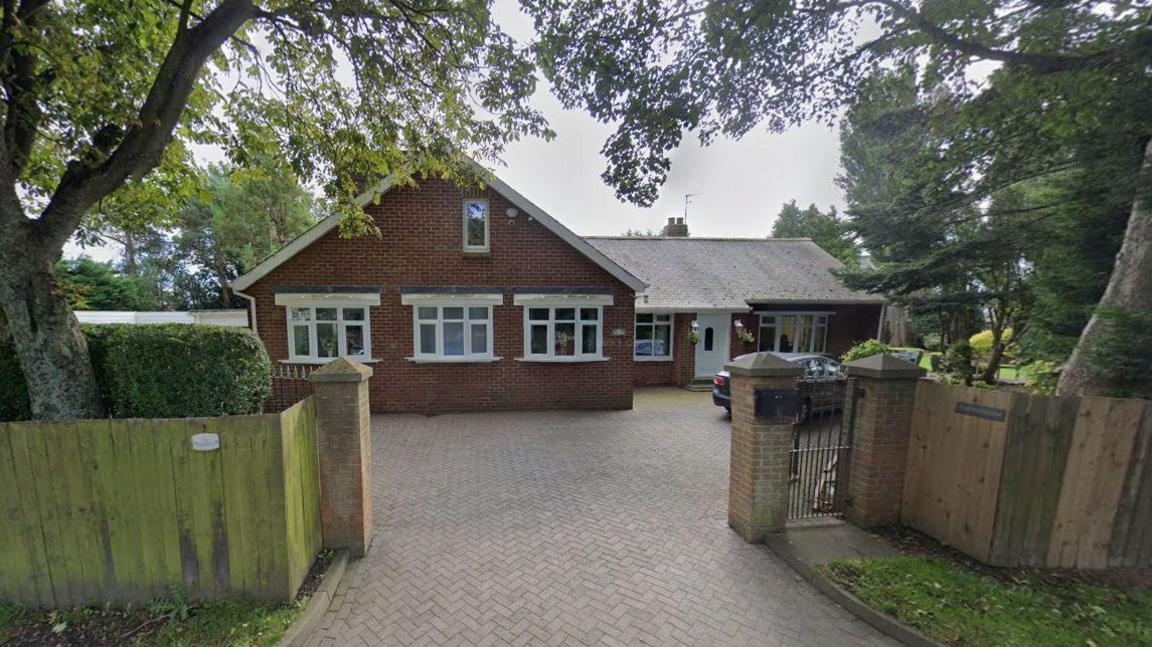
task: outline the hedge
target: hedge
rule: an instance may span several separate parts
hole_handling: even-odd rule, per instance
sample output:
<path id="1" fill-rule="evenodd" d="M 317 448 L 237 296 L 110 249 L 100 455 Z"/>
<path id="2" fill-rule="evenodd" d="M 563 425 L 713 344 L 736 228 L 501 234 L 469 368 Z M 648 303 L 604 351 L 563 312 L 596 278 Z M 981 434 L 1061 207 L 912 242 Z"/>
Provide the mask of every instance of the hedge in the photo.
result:
<path id="1" fill-rule="evenodd" d="M 235 415 L 259 413 L 271 390 L 270 361 L 260 339 L 249 329 L 206 325 L 160 324 L 156 325 L 107 325 L 83 327 L 107 412 L 113 418 L 154 418 Z M 25 419 L 29 417 L 23 379 L 10 345 L 0 348 L 0 384 L 6 394 L 18 384 L 24 397 L 22 409 L 17 397 L 15 405 L 0 405 L 0 419 Z"/>

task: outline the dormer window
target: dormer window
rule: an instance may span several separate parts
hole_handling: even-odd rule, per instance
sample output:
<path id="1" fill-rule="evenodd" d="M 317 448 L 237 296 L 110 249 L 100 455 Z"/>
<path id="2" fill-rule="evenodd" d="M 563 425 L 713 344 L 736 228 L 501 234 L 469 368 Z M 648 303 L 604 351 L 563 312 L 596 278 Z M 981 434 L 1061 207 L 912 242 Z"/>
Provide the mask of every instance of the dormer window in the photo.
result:
<path id="1" fill-rule="evenodd" d="M 467 252 L 489 252 L 489 205 L 487 199 L 466 199 L 463 204 L 463 249 Z"/>

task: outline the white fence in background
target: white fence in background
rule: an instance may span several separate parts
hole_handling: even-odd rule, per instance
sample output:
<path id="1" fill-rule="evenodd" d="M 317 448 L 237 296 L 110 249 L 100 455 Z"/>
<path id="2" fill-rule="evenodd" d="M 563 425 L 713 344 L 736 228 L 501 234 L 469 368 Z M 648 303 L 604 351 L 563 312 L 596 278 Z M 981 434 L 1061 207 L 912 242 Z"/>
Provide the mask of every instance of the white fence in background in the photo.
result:
<path id="1" fill-rule="evenodd" d="M 76 311 L 75 314 L 80 323 L 87 324 L 157 324 L 162 323 L 205 324 L 244 327 L 248 325 L 247 311 L 243 309 L 222 309 L 218 310 L 172 311 L 154 311 L 150 312 L 134 311 Z"/>

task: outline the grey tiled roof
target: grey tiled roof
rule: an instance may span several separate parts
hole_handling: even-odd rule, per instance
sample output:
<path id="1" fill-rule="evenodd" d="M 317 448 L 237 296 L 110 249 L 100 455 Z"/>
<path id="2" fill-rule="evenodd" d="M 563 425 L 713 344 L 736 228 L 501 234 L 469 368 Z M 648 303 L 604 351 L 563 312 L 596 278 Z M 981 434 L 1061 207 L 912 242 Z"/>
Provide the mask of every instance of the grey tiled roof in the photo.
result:
<path id="1" fill-rule="evenodd" d="M 636 303 L 639 308 L 688 310 L 712 308 L 719 309 L 746 309 L 749 303 L 879 303 L 884 300 L 879 296 L 850 290 L 829 272 L 842 264 L 808 239 L 735 239 L 612 237 L 586 237 L 589 243 L 648 285 Z"/>

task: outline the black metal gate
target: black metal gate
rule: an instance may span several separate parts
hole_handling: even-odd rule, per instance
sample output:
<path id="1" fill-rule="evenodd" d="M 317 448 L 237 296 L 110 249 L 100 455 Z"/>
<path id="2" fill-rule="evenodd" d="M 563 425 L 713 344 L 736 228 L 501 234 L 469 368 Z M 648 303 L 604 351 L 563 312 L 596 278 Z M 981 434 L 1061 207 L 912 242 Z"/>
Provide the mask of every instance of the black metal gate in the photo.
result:
<path id="1" fill-rule="evenodd" d="M 856 393 L 848 393 L 849 380 L 843 377 L 830 379 L 800 380 L 799 385 L 799 412 L 793 430 L 793 446 L 790 452 L 791 473 L 788 519 L 793 520 L 840 516 L 844 510 L 848 468 L 850 457 Z"/>

